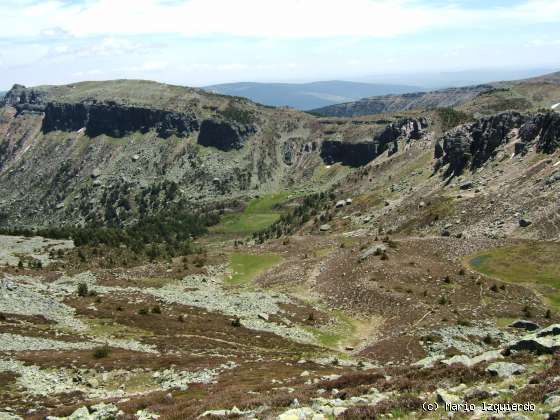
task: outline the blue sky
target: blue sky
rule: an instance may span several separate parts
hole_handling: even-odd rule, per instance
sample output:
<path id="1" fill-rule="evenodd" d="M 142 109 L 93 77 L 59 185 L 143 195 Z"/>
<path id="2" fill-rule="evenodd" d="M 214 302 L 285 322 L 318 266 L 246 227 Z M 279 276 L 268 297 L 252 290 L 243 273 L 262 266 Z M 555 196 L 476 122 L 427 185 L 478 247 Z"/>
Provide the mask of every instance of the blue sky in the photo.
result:
<path id="1" fill-rule="evenodd" d="M 304 81 L 334 79 L 357 79 L 383 74 L 454 71 L 487 68 L 560 68 L 560 0 L 389 0 L 90 0 L 72 1 L 0 0 L 0 89 L 9 88 L 14 82 L 31 85 L 120 78 L 140 78 L 194 86 L 235 81 Z"/>

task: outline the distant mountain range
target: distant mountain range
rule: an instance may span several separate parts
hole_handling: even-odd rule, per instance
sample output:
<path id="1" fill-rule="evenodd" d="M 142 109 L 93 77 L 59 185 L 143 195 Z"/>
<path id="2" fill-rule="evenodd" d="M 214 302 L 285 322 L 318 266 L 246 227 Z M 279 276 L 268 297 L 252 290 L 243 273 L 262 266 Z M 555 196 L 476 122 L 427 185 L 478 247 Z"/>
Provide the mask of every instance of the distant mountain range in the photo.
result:
<path id="1" fill-rule="evenodd" d="M 421 87 L 397 84 L 366 83 L 342 81 L 323 81 L 310 83 L 260 83 L 248 82 L 221 84 L 203 87 L 206 91 L 219 94 L 244 97 L 261 104 L 272 106 L 287 106 L 301 110 L 308 110 L 345 102 L 353 101 L 367 97 L 391 94 L 398 94 L 423 91 Z"/>
<path id="2" fill-rule="evenodd" d="M 369 83 L 400 84 L 417 86 L 421 86 L 428 90 L 433 90 L 454 87 L 460 87 L 484 84 L 500 81 L 508 81 L 525 79 L 551 73 L 558 70 L 554 67 L 546 68 L 510 69 L 505 68 L 487 69 L 473 69 L 458 71 L 428 72 L 420 72 L 397 74 L 384 74 L 367 76 L 359 79 L 352 79 L 361 82 Z"/>

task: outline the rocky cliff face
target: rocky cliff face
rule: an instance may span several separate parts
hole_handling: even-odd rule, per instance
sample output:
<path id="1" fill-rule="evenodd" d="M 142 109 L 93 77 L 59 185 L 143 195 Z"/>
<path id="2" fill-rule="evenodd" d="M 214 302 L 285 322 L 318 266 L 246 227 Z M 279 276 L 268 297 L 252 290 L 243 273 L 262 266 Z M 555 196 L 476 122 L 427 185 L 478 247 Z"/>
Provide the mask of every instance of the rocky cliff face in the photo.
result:
<path id="1" fill-rule="evenodd" d="M 324 162 L 328 164 L 339 162 L 345 165 L 355 167 L 365 165 L 387 150 L 392 154 L 398 151 L 398 140 L 404 140 L 408 141 L 422 138 L 428 125 L 427 119 L 423 118 L 416 119 L 410 118 L 404 118 L 394 123 L 390 123 L 370 140 L 366 141 L 356 142 L 324 141 L 321 148 L 321 156 Z"/>
<path id="2" fill-rule="evenodd" d="M 58 102 L 49 100 L 47 92 L 19 85 L 14 85 L 3 100 L 3 104 L 14 107 L 19 114 L 27 112 L 39 112 L 44 114 L 42 129 L 43 133 L 48 133 L 54 131 L 76 131 L 84 128 L 88 136 L 93 137 L 104 135 L 120 138 L 135 132 L 146 133 L 153 129 L 160 138 L 168 138 L 172 135 L 185 136 L 199 129 L 199 125 L 196 115 L 191 112 L 176 112 L 154 108 L 118 104 L 112 101 L 100 102 L 94 101 L 68 102 Z"/>
<path id="3" fill-rule="evenodd" d="M 7 215 L 3 221 L 12 226 L 74 223 L 81 224 L 98 223 L 122 225 L 143 215 L 155 214 L 174 205 L 183 207 L 219 206 L 221 202 L 293 184 L 302 185 L 311 180 L 313 169 L 319 162 L 320 127 L 311 116 L 293 111 L 264 108 L 240 99 L 200 93 L 196 90 L 144 82 L 115 81 L 40 88 L 13 87 L 0 108 L 0 214 Z"/>
<path id="4" fill-rule="evenodd" d="M 436 155 L 439 148 L 443 148 L 443 155 L 437 165 L 439 167 L 447 165 L 446 175 L 458 175 L 468 168 L 473 170 L 479 167 L 495 154 L 496 149 L 510 140 L 509 136 L 512 129 L 520 127 L 528 118 L 524 115 L 513 112 L 507 112 L 488 117 L 482 118 L 473 123 L 462 125 L 446 133 L 442 140 L 443 146 L 436 146 Z"/>
<path id="5" fill-rule="evenodd" d="M 537 139 L 537 150 L 544 153 L 552 153 L 560 147 L 560 114 L 556 112 L 549 112 L 542 114 L 538 114 L 532 118 L 525 124 L 520 129 L 519 135 L 524 145 Z"/>
<path id="6" fill-rule="evenodd" d="M 215 119 L 206 119 L 201 124 L 197 142 L 202 146 L 213 147 L 223 151 L 228 151 L 242 148 L 246 139 L 256 132 L 255 126 L 223 121 Z"/>
<path id="7" fill-rule="evenodd" d="M 42 128 L 44 133 L 55 131 L 73 131 L 85 128 L 87 135 L 91 137 L 96 137 L 103 134 L 116 138 L 120 138 L 135 132 L 146 133 L 151 130 L 155 130 L 158 136 L 165 139 L 172 135 L 185 136 L 194 131 L 198 130 L 198 122 L 194 114 L 181 113 L 140 107 L 118 105 L 114 103 L 92 104 L 66 104 L 48 103 L 43 111 L 45 115 Z"/>
<path id="8" fill-rule="evenodd" d="M 489 117 L 482 118 L 473 123 L 462 125 L 446 133 L 442 139 L 442 144 L 437 143 L 434 155 L 438 160 L 436 164 L 436 169 L 447 165 L 445 175 L 460 175 L 466 168 L 473 171 L 479 168 L 492 157 L 496 155 L 498 148 L 514 140 L 517 141 L 514 148 L 515 153 L 522 153 L 530 143 L 535 143 L 537 151 L 545 153 L 553 153 L 560 145 L 560 115 L 552 112 L 533 115 L 514 112 L 505 112 Z M 513 131 L 518 128 L 518 132 Z"/>
<path id="9" fill-rule="evenodd" d="M 379 155 L 379 144 L 373 142 L 373 141 L 353 143 L 348 143 L 337 141 L 323 141 L 321 151 L 321 156 L 324 162 L 328 164 L 333 164 L 339 162 L 345 165 L 356 167 L 365 165 Z"/>
<path id="10" fill-rule="evenodd" d="M 44 92 L 36 89 L 29 89 L 22 85 L 17 84 L 12 87 L 12 89 L 6 93 L 3 99 L 4 104 L 9 105 L 16 107 L 25 107 L 25 105 L 44 105 L 46 96 Z"/>

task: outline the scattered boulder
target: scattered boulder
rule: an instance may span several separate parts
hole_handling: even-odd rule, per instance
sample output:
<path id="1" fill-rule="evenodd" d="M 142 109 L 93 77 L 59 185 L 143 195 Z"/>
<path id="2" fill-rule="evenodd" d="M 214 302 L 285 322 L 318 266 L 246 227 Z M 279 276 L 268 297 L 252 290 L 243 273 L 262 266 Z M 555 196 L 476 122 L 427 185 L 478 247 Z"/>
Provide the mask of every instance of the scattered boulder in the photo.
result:
<path id="1" fill-rule="evenodd" d="M 560 407 L 560 395 L 553 395 L 546 397 L 546 399 L 544 401 L 545 404 L 551 406 L 556 407 Z"/>
<path id="2" fill-rule="evenodd" d="M 345 201 L 346 206 L 347 205 L 351 205 L 353 201 L 351 198 L 347 198 Z"/>
<path id="3" fill-rule="evenodd" d="M 472 189 L 474 185 L 475 184 L 471 181 L 468 181 L 463 183 L 458 187 L 462 190 L 465 190 Z"/>
<path id="4" fill-rule="evenodd" d="M 440 388 L 436 390 L 436 393 L 437 401 L 443 404 L 448 405 L 458 404 L 462 403 L 462 399 L 459 397 L 444 390 Z"/>
<path id="5" fill-rule="evenodd" d="M 69 417 L 59 417 L 49 416 L 45 418 L 48 420 L 113 420 L 119 416 L 122 416 L 123 414 L 116 405 L 112 404 L 99 403 L 90 407 L 83 406 L 74 411 Z"/>
<path id="6" fill-rule="evenodd" d="M 537 335 L 539 337 L 552 336 L 556 336 L 560 335 L 560 324 L 553 324 L 538 332 Z"/>
<path id="7" fill-rule="evenodd" d="M 136 420 L 156 420 L 161 416 L 157 414 L 153 413 L 146 409 L 142 410 L 138 410 L 135 414 L 136 418 Z"/>
<path id="8" fill-rule="evenodd" d="M 291 420 L 310 419 L 317 415 L 316 414 L 315 411 L 308 407 L 304 407 L 300 408 L 296 408 L 288 410 L 278 416 L 278 420 Z"/>
<path id="9" fill-rule="evenodd" d="M 338 202 L 337 200 L 335 207 L 338 208 L 344 207 L 346 204 L 345 200 L 339 200 Z"/>
<path id="10" fill-rule="evenodd" d="M 530 226 L 532 223 L 532 221 L 523 218 L 519 220 L 519 226 L 524 228 Z"/>
<path id="11" fill-rule="evenodd" d="M 324 224 L 320 226 L 319 230 L 323 232 L 326 232 L 331 230 L 331 226 L 328 224 Z"/>
<path id="12" fill-rule="evenodd" d="M 493 361 L 499 359 L 503 359 L 503 356 L 499 350 L 493 350 L 481 354 L 472 358 L 465 355 L 458 355 L 454 356 L 449 359 L 443 361 L 443 363 L 448 365 L 457 364 L 461 364 L 467 367 L 472 367 L 479 363 Z"/>
<path id="13" fill-rule="evenodd" d="M 486 371 L 501 378 L 507 378 L 517 374 L 523 373 L 527 369 L 522 365 L 514 363 L 500 362 L 496 362 L 489 365 L 486 369 Z"/>
<path id="14" fill-rule="evenodd" d="M 238 418 L 242 416 L 252 415 L 252 412 L 248 411 L 243 411 L 235 406 L 230 410 L 225 409 L 221 410 L 212 410 L 204 412 L 200 417 L 211 417 Z"/>
<path id="15" fill-rule="evenodd" d="M 263 319 L 261 320 L 268 321 L 269 319 L 269 315 L 265 313 L 259 313 L 258 316 L 258 318 Z"/>
<path id="16" fill-rule="evenodd" d="M 560 336 L 546 336 L 540 337 L 536 335 L 530 335 L 524 337 L 508 346 L 508 350 L 525 351 L 530 351 L 539 354 L 552 354 L 559 350 L 560 350 Z"/>
<path id="17" fill-rule="evenodd" d="M 528 330 L 528 331 L 532 331 L 536 330 L 540 328 L 538 324 L 534 322 L 526 320 L 518 320 L 509 325 L 509 327 Z"/>
<path id="18" fill-rule="evenodd" d="M 384 252 L 386 252 L 387 248 L 384 244 L 377 244 L 370 247 L 363 252 L 360 256 L 360 261 L 364 261 L 365 260 L 372 255 L 379 255 L 383 253 Z"/>
<path id="19" fill-rule="evenodd" d="M 411 366 L 414 366 L 424 368 L 431 368 L 438 362 L 445 358 L 445 356 L 440 354 L 432 356 L 429 356 L 416 362 Z"/>

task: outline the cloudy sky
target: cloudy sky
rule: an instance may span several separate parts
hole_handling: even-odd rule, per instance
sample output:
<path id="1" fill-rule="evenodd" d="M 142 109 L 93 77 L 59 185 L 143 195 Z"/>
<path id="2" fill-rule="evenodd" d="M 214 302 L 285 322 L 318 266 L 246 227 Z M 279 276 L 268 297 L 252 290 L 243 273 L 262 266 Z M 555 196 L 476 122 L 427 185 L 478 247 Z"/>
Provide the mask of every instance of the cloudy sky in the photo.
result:
<path id="1" fill-rule="evenodd" d="M 303 81 L 333 79 L 355 79 L 378 74 L 452 71 L 480 68 L 560 68 L 560 0 L 186 0 L 0 0 L 0 90 L 8 88 L 15 82 L 31 85 L 120 78 L 140 78 L 195 86 L 232 81 Z"/>

